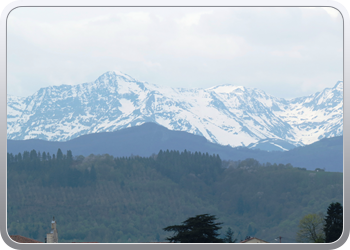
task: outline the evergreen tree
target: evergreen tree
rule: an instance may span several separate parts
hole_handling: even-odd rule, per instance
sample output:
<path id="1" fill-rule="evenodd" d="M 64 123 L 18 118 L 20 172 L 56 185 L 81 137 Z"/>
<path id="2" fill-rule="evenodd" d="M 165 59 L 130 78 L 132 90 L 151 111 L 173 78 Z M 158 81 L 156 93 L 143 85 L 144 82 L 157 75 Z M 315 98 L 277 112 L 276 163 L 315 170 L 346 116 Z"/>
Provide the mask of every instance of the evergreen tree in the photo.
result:
<path id="1" fill-rule="evenodd" d="M 22 155 L 23 154 L 19 153 L 18 152 L 17 161 L 22 161 Z"/>
<path id="2" fill-rule="evenodd" d="M 60 148 L 59 148 L 57 152 L 57 157 L 56 157 L 58 161 L 64 160 L 63 159 L 63 154 Z"/>
<path id="3" fill-rule="evenodd" d="M 34 150 L 31 150 L 30 155 L 30 160 L 36 160 L 37 158 L 37 154 L 36 150 L 32 149 Z"/>
<path id="4" fill-rule="evenodd" d="M 177 225 L 169 226 L 162 229 L 165 231 L 172 231 L 176 234 L 174 236 L 165 238 L 170 242 L 181 243 L 221 243 L 224 241 L 217 237 L 220 235 L 216 232 L 222 227 L 218 226 L 223 223 L 213 223 L 216 219 L 215 215 L 203 214 L 188 218 L 182 225 Z"/>
<path id="5" fill-rule="evenodd" d="M 12 153 L 7 153 L 7 161 L 8 163 L 12 163 L 16 160 L 15 159 Z"/>
<path id="6" fill-rule="evenodd" d="M 25 161 L 30 159 L 29 152 L 28 151 L 24 151 L 23 156 L 23 160 Z"/>
<path id="7" fill-rule="evenodd" d="M 47 157 L 45 150 L 42 154 L 42 161 L 46 161 Z"/>
<path id="8" fill-rule="evenodd" d="M 73 162 L 73 158 L 72 151 L 71 150 L 67 150 L 67 161 L 69 165 Z"/>
<path id="9" fill-rule="evenodd" d="M 338 202 L 334 203 L 331 203 L 328 208 L 327 211 L 327 215 L 325 219 L 324 234 L 325 232 L 325 241 L 326 243 L 330 243 L 335 241 L 339 239 L 343 231 L 343 209 L 342 205 Z"/>
<path id="10" fill-rule="evenodd" d="M 230 227 L 229 227 L 227 231 L 224 239 L 223 239 L 225 243 L 234 243 L 238 240 L 236 239 L 233 240 L 233 235 L 234 233 Z"/>

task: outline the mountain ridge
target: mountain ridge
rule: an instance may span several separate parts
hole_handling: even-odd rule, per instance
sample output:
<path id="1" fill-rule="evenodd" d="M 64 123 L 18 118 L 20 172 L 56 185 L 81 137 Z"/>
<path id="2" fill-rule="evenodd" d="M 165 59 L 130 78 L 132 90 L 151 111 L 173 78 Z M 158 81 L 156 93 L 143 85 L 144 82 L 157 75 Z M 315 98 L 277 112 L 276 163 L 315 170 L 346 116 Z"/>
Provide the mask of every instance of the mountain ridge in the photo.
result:
<path id="1" fill-rule="evenodd" d="M 148 157 L 159 152 L 168 150 L 197 152 L 213 154 L 218 154 L 222 160 L 231 160 L 235 161 L 253 158 L 262 163 L 280 163 L 285 164 L 289 163 L 296 167 L 305 168 L 312 171 L 316 168 L 324 168 L 328 171 L 337 172 L 343 172 L 343 140 L 342 136 L 330 138 L 325 138 L 312 144 L 292 149 L 288 151 L 282 152 L 275 151 L 271 152 L 243 147 L 239 147 L 233 148 L 229 146 L 223 146 L 209 141 L 202 136 L 192 134 L 182 131 L 173 131 L 155 123 L 145 123 L 141 125 L 127 128 L 112 132 L 106 132 L 83 135 L 66 142 L 60 142 L 46 141 L 37 139 L 23 140 L 7 140 L 7 152 L 14 154 L 23 153 L 25 150 L 29 152 L 33 149 L 37 151 L 55 154 L 59 148 L 64 152 L 71 150 L 75 156 L 80 155 L 87 156 L 91 154 L 100 155 L 108 154 L 117 157 L 126 157 L 135 156 Z"/>
<path id="2" fill-rule="evenodd" d="M 34 138 L 55 141 L 66 141 L 84 134 L 115 131 L 130 126 L 134 126 L 149 122 L 154 122 L 173 130 L 184 131 L 197 135 L 203 136 L 212 142 L 233 147 L 250 145 L 266 139 L 277 139 L 289 144 L 296 146 L 306 145 L 326 137 L 330 137 L 342 135 L 343 127 L 342 109 L 343 105 L 342 94 L 343 89 L 341 80 L 332 88 L 328 88 L 312 95 L 287 100 L 269 95 L 262 90 L 230 85 L 219 85 L 205 89 L 198 88 L 192 89 L 161 87 L 145 82 L 139 81 L 124 73 L 113 71 L 107 71 L 93 82 L 74 85 L 65 85 L 42 88 L 32 95 L 24 98 L 8 96 L 8 113 L 7 138 L 17 140 L 29 139 Z"/>

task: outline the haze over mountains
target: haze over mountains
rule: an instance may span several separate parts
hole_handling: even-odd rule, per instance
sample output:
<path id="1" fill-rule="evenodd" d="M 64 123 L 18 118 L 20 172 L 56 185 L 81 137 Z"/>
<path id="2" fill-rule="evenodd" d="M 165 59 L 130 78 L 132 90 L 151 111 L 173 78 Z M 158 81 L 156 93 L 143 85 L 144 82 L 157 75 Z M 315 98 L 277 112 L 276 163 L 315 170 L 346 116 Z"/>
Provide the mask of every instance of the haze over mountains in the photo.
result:
<path id="1" fill-rule="evenodd" d="M 204 136 L 208 141 L 222 145 L 239 146 L 246 146 L 270 150 L 288 150 L 296 146 L 308 145 L 323 138 L 341 136 L 343 132 L 343 82 L 337 82 L 333 88 L 329 88 L 309 96 L 296 98 L 288 100 L 271 96 L 261 90 L 229 85 L 221 85 L 206 89 L 191 89 L 160 87 L 146 82 L 142 82 L 120 72 L 109 71 L 99 77 L 96 81 L 72 86 L 68 85 L 54 86 L 42 88 L 34 94 L 25 98 L 12 96 L 8 96 L 7 113 L 7 138 L 14 140 L 39 139 L 50 141 L 66 141 L 87 134 L 115 131 L 128 127 L 140 125 L 146 122 L 151 122 L 159 124 L 171 130 L 183 131 L 196 135 Z"/>
<path id="2" fill-rule="evenodd" d="M 34 149 L 38 152 L 44 152 L 56 155 L 58 147 L 64 152 L 71 150 L 74 156 L 82 155 L 87 157 L 91 154 L 100 155 L 108 154 L 117 157 L 126 157 L 135 156 L 148 157 L 154 154 L 158 154 L 160 150 L 164 151 L 169 150 L 195 152 L 207 153 L 211 155 L 218 154 L 222 160 L 231 160 L 235 161 L 253 158 L 262 163 L 292 164 L 294 167 L 305 168 L 309 170 L 314 170 L 318 168 L 333 172 L 343 172 L 343 137 L 341 136 L 330 138 L 325 138 L 312 144 L 295 148 L 285 152 L 277 151 L 269 152 L 262 150 L 256 150 L 243 147 L 239 147 L 233 148 L 229 146 L 224 146 L 210 142 L 202 136 L 196 135 L 181 131 L 173 131 L 154 123 L 146 123 L 141 125 L 123 129 L 112 132 L 105 132 L 83 135 L 68 141 L 48 141 L 35 139 L 23 140 L 7 140 L 7 152 L 13 155 Z"/>

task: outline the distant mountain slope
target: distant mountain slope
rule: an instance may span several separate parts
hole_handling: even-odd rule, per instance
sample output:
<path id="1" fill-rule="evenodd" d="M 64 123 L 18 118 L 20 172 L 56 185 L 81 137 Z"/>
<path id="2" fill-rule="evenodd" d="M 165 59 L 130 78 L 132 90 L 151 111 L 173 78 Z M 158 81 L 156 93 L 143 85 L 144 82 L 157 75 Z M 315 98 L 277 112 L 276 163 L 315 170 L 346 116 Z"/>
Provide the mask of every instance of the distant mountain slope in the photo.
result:
<path id="1" fill-rule="evenodd" d="M 295 148 L 291 150 L 283 152 L 269 152 L 258 157 L 256 157 L 259 161 L 264 162 L 268 161 L 272 163 L 272 162 L 281 163 L 291 163 L 293 166 L 298 167 L 305 168 L 309 170 L 313 170 L 317 168 L 325 169 L 326 171 L 339 172 L 343 172 L 343 136 L 339 136 L 331 138 L 325 138 L 312 144 L 300 147 Z"/>
<path id="2" fill-rule="evenodd" d="M 40 139 L 52 141 L 65 141 L 87 134 L 116 131 L 131 126 L 141 125 L 146 122 L 154 122 L 166 127 L 171 130 L 182 131 L 206 137 L 209 141 L 223 145 L 240 146 L 246 146 L 266 139 L 281 142 L 274 149 L 286 149 L 281 144 L 298 146 L 310 144 L 323 138 L 343 135 L 343 82 L 338 82 L 334 87 L 312 95 L 288 100 L 271 96 L 260 90 L 231 85 L 222 85 L 206 89 L 190 89 L 161 87 L 145 82 L 141 82 L 121 72 L 109 71 L 99 77 L 96 81 L 73 86 L 65 85 L 42 88 L 31 96 L 24 98 L 8 96 L 7 111 L 7 138 L 15 140 L 34 139 Z"/>
<path id="3" fill-rule="evenodd" d="M 263 139 L 255 143 L 253 143 L 247 146 L 248 148 L 253 149 L 258 149 L 268 151 L 287 151 L 296 147 L 292 144 L 280 139 L 273 139 L 267 138 L 269 139 Z"/>
<path id="4" fill-rule="evenodd" d="M 29 151 L 33 149 L 42 152 L 56 153 L 59 147 L 64 152 L 71 149 L 75 156 L 80 155 L 86 156 L 92 154 L 109 154 L 116 157 L 133 155 L 146 156 L 156 154 L 161 150 L 176 150 L 183 151 L 200 152 L 212 154 L 219 154 L 222 160 L 243 160 L 247 158 L 254 158 L 260 162 L 281 163 L 285 164 L 290 163 L 295 167 L 299 167 L 313 170 L 316 168 L 324 168 L 328 171 L 343 172 L 343 137 L 338 137 L 323 139 L 313 144 L 297 148 L 284 152 L 268 152 L 260 150 L 254 150 L 243 147 L 233 148 L 229 146 L 224 146 L 210 142 L 203 137 L 180 131 L 173 131 L 154 123 L 145 123 L 145 124 L 120 130 L 113 132 L 106 132 L 84 135 L 66 142 L 54 142 L 35 139 L 25 140 L 7 140 L 7 152 L 15 154 L 25 151 Z"/>

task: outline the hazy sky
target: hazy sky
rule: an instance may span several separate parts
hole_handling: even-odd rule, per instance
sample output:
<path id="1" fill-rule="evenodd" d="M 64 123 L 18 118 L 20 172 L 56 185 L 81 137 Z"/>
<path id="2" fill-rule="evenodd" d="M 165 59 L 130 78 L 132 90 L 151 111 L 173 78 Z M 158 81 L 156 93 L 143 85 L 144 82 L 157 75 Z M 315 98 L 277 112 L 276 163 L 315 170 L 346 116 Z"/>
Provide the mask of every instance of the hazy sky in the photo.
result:
<path id="1" fill-rule="evenodd" d="M 289 98 L 308 95 L 334 85 L 343 78 L 343 21 L 339 12 L 331 8 L 264 7 L 260 8 L 247 7 L 243 8 L 107 8 L 21 7 L 10 12 L 7 25 L 8 71 L 8 95 L 27 96 L 45 86 L 67 84 L 73 85 L 96 80 L 99 75 L 111 70 L 119 70 L 141 81 L 145 81 L 159 85 L 177 87 L 198 87 L 205 88 L 223 84 L 231 84 L 260 89 L 277 97 Z"/>

